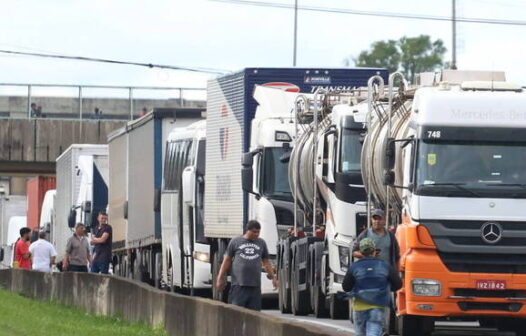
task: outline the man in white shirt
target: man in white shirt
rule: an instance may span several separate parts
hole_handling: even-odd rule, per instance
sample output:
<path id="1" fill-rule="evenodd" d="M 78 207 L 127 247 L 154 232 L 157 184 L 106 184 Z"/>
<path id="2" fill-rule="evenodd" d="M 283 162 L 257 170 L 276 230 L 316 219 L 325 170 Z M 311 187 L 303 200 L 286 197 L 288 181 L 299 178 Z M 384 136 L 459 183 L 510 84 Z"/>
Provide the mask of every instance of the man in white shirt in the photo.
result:
<path id="1" fill-rule="evenodd" d="M 31 253 L 32 265 L 32 269 L 35 270 L 45 272 L 50 272 L 52 266 L 55 262 L 56 257 L 57 253 L 55 249 L 51 243 L 46 240 L 46 232 L 42 231 L 39 234 L 39 239 L 30 245 L 29 250 Z"/>

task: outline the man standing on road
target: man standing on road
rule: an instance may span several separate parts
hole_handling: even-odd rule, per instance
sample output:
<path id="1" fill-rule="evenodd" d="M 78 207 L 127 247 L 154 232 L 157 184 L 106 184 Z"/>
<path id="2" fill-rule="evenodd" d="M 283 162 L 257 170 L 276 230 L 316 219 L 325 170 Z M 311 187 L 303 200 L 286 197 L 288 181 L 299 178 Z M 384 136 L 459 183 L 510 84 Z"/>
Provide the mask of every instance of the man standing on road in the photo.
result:
<path id="1" fill-rule="evenodd" d="M 362 239 L 369 238 L 374 241 L 376 248 L 374 256 L 380 258 L 396 268 L 400 257 L 400 250 L 399 245 L 394 234 L 386 229 L 385 212 L 381 209 L 374 209 L 371 213 L 371 228 L 363 231 L 357 238 L 353 248 L 353 257 L 358 258 L 363 258 L 363 256 L 359 250 L 359 244 Z"/>
<path id="2" fill-rule="evenodd" d="M 14 267 L 18 267 L 24 269 L 31 269 L 31 254 L 29 251 L 29 244 L 31 232 L 29 228 L 25 227 L 20 229 L 20 237 L 17 241 L 15 245 L 15 263 Z"/>
<path id="3" fill-rule="evenodd" d="M 29 252 L 31 253 L 32 267 L 33 270 L 44 272 L 50 272 L 54 264 L 56 259 L 57 253 L 54 247 L 50 242 L 46 240 L 46 236 L 47 236 L 45 231 L 41 231 L 38 235 L 39 239 L 32 243 L 29 248 Z"/>
<path id="4" fill-rule="evenodd" d="M 263 264 L 267 272 L 267 277 L 272 280 L 273 285 L 276 290 L 278 285 L 265 241 L 259 237 L 261 227 L 258 221 L 252 220 L 247 223 L 247 227 L 244 235 L 231 240 L 227 248 L 218 276 L 216 286 L 220 291 L 225 289 L 226 283 L 225 277 L 232 265 L 232 286 L 229 295 L 229 302 L 235 305 L 258 311 L 261 310 L 261 269 Z"/>
<path id="5" fill-rule="evenodd" d="M 68 239 L 66 247 L 66 252 L 63 264 L 64 270 L 74 272 L 88 272 L 88 263 L 91 263 L 91 256 L 89 243 L 85 235 L 85 227 L 82 223 L 76 225 L 74 235 Z"/>
<path id="6" fill-rule="evenodd" d="M 94 256 L 91 268 L 91 272 L 96 273 L 108 274 L 109 270 L 109 265 L 111 261 L 112 257 L 112 227 L 108 223 L 108 216 L 105 211 L 101 211 L 98 215 L 98 219 L 99 225 L 96 229 L 94 233 L 95 237 L 91 239 L 91 245 L 95 245 L 94 252 Z"/>
<path id="7" fill-rule="evenodd" d="M 386 314 L 386 307 L 390 307 L 390 292 L 395 291 L 401 288 L 402 282 L 395 268 L 382 259 L 373 257 L 376 247 L 374 241 L 370 238 L 363 238 L 359 244 L 359 248 L 362 258 L 352 264 L 345 276 L 342 285 L 343 289 L 351 294 L 354 299 L 352 305 L 354 316 L 354 321 L 356 336 L 382 336 L 385 328 Z"/>

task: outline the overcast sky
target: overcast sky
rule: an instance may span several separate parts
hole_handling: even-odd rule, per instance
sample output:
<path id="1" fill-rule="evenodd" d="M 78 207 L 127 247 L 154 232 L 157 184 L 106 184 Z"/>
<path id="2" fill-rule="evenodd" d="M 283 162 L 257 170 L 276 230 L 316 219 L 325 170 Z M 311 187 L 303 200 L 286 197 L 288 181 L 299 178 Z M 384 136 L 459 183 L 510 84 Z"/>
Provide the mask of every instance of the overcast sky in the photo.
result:
<path id="1" fill-rule="evenodd" d="M 250 66 L 267 67 L 292 66 L 293 11 L 288 9 L 266 8 L 214 2 L 206 0 L 152 0 L 146 1 L 124 0 L 25 0 L 23 1 L 3 1 L 0 24 L 0 49 L 44 52 L 194 67 L 202 67 L 235 70 Z M 298 23 L 298 67 L 341 67 L 346 57 L 356 56 L 374 41 L 426 34 L 443 40 L 448 49 L 446 60 L 451 60 L 451 23 L 444 22 L 395 19 L 339 14 L 300 11 Z M 41 59 L 29 57 L 0 55 L 1 82 L 155 86 L 205 87 L 207 78 L 214 75 L 72 61 Z M 526 26 L 509 26 L 460 23 L 458 27 L 458 65 L 460 69 L 505 70 L 509 81 L 525 85 L 526 68 L 524 64 Z M 299 0 L 300 5 L 306 5 L 361 10 L 402 12 L 406 13 L 447 16 L 451 14 L 451 0 L 376 0 L 368 1 L 346 0 Z M 468 17 L 523 20 L 526 12 L 526 2 L 509 0 L 457 0 L 459 16 Z M 294 0 L 265 0 L 291 4 Z"/>

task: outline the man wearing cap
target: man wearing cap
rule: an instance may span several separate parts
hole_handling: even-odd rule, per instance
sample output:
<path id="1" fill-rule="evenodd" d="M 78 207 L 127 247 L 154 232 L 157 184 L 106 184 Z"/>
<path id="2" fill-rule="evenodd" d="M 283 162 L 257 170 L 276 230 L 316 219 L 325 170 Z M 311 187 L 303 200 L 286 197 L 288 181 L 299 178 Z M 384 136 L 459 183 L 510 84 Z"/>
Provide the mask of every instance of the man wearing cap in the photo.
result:
<path id="1" fill-rule="evenodd" d="M 372 239 L 375 244 L 376 248 L 374 256 L 379 258 L 387 262 L 394 267 L 397 268 L 398 262 L 400 258 L 400 249 L 398 243 L 394 234 L 386 229 L 385 212 L 381 209 L 374 209 L 371 213 L 371 227 L 368 229 L 363 231 L 357 238 L 353 247 L 353 257 L 358 258 L 363 258 L 363 256 L 359 249 L 359 244 L 362 239 L 367 238 Z"/>
<path id="2" fill-rule="evenodd" d="M 390 304 L 390 292 L 398 290 L 402 287 L 402 282 L 395 268 L 382 259 L 373 257 L 375 253 L 376 247 L 374 241 L 370 238 L 363 238 L 359 243 L 359 248 L 362 258 L 352 264 L 345 276 L 342 285 L 344 291 L 348 292 L 354 298 L 352 304 L 356 336 L 381 336 L 384 332 L 386 317 L 386 309 Z"/>

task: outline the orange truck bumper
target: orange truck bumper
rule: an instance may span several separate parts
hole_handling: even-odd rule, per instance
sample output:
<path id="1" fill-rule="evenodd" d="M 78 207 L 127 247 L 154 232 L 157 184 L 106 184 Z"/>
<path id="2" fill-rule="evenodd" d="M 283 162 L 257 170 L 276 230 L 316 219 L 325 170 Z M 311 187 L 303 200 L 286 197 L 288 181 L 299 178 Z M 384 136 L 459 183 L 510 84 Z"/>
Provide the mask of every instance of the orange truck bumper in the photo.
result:
<path id="1" fill-rule="evenodd" d="M 452 272 L 447 269 L 434 249 L 413 249 L 404 255 L 402 266 L 404 285 L 398 293 L 397 299 L 399 314 L 405 314 L 438 317 L 472 317 L 491 316 L 526 317 L 526 274 L 469 273 L 462 273 Z M 441 288 L 440 296 L 432 297 L 414 295 L 412 288 L 412 279 L 424 279 L 440 280 Z M 477 290 L 477 281 L 496 281 L 500 283 L 505 283 L 505 290 Z M 466 292 L 471 294 L 458 295 Z"/>

